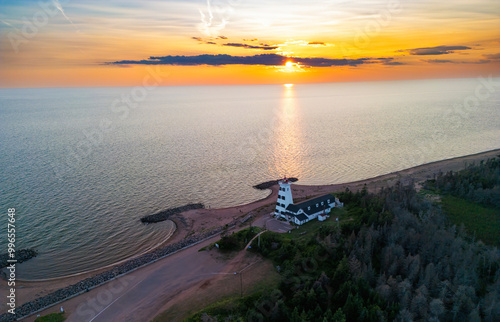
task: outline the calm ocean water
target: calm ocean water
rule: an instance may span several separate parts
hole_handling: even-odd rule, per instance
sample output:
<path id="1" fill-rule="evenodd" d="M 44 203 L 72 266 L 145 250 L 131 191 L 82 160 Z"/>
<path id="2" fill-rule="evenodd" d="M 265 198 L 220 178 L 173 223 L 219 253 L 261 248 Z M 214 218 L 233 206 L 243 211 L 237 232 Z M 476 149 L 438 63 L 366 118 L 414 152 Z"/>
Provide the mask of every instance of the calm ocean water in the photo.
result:
<path id="1" fill-rule="evenodd" d="M 7 227 L 7 208 L 17 208 L 17 248 L 35 248 L 41 253 L 38 257 L 18 266 L 18 277 L 27 279 L 50 278 L 79 272 L 109 264 L 146 250 L 167 238 L 172 228 L 169 222 L 146 226 L 139 223 L 140 217 L 168 208 L 199 201 L 213 208 L 238 205 L 265 197 L 269 193 L 252 189 L 252 185 L 286 175 L 299 177 L 301 184 L 340 183 L 372 177 L 428 162 L 500 148 L 500 87 L 493 94 L 482 88 L 480 99 L 474 96 L 480 81 L 476 79 L 309 84 L 290 87 L 278 85 L 252 86 L 209 86 L 161 87 L 143 92 L 129 88 L 0 89 L 1 149 L 0 161 L 1 209 L 5 215 L 0 218 L 0 227 Z M 6 252 L 6 236 L 2 233 L 0 252 Z M 128 96 L 130 104 L 137 104 L 136 108 L 124 108 Z"/>

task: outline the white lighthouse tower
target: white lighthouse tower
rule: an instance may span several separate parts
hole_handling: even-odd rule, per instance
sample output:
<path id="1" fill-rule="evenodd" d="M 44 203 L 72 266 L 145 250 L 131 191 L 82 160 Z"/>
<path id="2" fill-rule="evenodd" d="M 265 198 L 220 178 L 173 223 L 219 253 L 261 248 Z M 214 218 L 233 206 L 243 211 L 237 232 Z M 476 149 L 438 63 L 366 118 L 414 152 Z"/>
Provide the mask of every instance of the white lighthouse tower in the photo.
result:
<path id="1" fill-rule="evenodd" d="M 293 204 L 293 200 L 292 193 L 290 185 L 291 185 L 291 183 L 286 177 L 278 182 L 280 187 L 275 212 L 275 216 L 279 217 L 280 216 L 286 219 L 287 219 L 285 209 L 286 209 L 288 205 Z"/>

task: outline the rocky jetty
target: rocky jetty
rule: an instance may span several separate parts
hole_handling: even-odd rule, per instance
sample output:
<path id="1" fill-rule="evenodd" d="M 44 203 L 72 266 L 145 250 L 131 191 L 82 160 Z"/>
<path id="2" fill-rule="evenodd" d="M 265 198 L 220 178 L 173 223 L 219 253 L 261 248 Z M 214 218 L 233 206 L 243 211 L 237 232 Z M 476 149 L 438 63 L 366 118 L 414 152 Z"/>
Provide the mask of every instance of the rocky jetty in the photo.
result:
<path id="1" fill-rule="evenodd" d="M 7 263 L 9 259 L 16 259 L 17 263 L 21 263 L 30 259 L 37 256 L 38 253 L 33 249 L 23 249 L 15 252 L 15 258 L 9 258 L 9 253 L 7 253 L 0 255 L 0 268 L 8 267 L 7 266 L 11 263 Z"/>
<path id="2" fill-rule="evenodd" d="M 268 189 L 272 186 L 278 184 L 279 181 L 283 179 L 277 179 L 279 180 L 274 180 L 261 183 L 257 185 L 256 185 L 252 187 L 259 190 L 263 190 Z M 294 182 L 298 181 L 298 178 L 291 177 L 293 178 L 287 178 L 289 182 Z"/>
<path id="3" fill-rule="evenodd" d="M 188 204 L 180 207 L 172 208 L 165 210 L 155 214 L 146 216 L 141 218 L 141 222 L 146 223 L 154 223 L 164 221 L 168 219 L 171 215 L 182 212 L 194 209 L 199 209 L 204 208 L 204 205 L 200 203 L 197 203 L 193 204 Z"/>

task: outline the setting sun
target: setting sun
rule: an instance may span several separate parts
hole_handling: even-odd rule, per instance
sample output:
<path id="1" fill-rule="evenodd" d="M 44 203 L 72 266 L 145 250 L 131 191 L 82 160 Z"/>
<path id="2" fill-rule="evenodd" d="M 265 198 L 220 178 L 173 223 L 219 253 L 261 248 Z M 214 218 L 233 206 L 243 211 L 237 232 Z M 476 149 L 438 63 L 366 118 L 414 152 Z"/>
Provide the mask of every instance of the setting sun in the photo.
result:
<path id="1" fill-rule="evenodd" d="M 290 68 L 291 67 L 292 67 L 294 63 L 290 61 L 287 61 L 286 63 L 286 67 Z"/>

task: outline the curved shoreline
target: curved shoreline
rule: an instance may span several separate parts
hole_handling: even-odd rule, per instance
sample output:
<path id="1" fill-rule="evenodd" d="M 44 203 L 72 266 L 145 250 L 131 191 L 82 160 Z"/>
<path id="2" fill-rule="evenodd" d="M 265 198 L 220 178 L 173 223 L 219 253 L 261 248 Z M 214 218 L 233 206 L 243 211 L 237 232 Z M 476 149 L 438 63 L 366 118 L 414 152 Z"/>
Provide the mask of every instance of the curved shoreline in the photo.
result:
<path id="1" fill-rule="evenodd" d="M 177 229 L 177 225 L 174 221 L 170 220 L 173 224 L 174 228 L 168 236 L 162 241 L 148 248 L 137 254 L 134 254 L 129 257 L 125 258 L 113 263 L 97 268 L 92 269 L 85 271 L 63 276 L 56 277 L 44 279 L 25 279 L 17 278 L 17 281 L 25 283 L 37 283 L 55 281 L 59 281 L 70 278 L 77 277 L 82 275 L 89 274 L 101 271 L 101 270 L 105 270 L 111 267 L 122 264 L 130 260 L 132 260 L 145 254 L 155 250 L 166 244 L 172 237 L 175 233 Z"/>
<path id="2" fill-rule="evenodd" d="M 484 152 L 432 162 L 378 176 L 370 179 L 365 179 L 346 183 L 325 185 L 309 186 L 294 185 L 294 197 L 309 196 L 322 193 L 324 191 L 331 192 L 338 191 L 347 187 L 360 187 L 365 184 L 369 185 L 369 189 L 374 189 L 381 185 L 386 185 L 391 184 L 390 180 L 399 180 L 407 178 L 411 178 L 414 182 L 418 182 L 440 171 L 446 172 L 451 170 L 455 171 L 464 167 L 464 162 L 470 162 L 488 159 L 500 155 L 500 149 L 497 149 Z M 237 218 L 247 215 L 250 212 L 255 213 L 262 217 L 265 210 L 270 208 L 275 201 L 278 193 L 278 189 L 276 185 L 270 188 L 270 194 L 266 197 L 247 204 L 227 208 L 213 209 L 190 210 L 182 214 L 189 217 L 189 219 L 194 221 L 204 219 L 204 215 L 212 215 L 208 223 L 217 223 L 218 229 L 209 229 L 204 232 L 191 237 L 187 236 L 182 236 L 185 231 L 177 225 L 178 229 L 173 232 L 180 232 L 176 238 L 172 238 L 171 243 L 177 243 L 179 238 L 183 242 L 184 246 L 174 251 L 177 252 L 190 247 L 199 242 L 201 242 L 200 237 L 210 238 L 209 235 L 215 236 L 224 223 L 229 224 L 238 224 Z M 169 256 L 169 253 L 158 256 L 153 261 L 149 261 L 133 268 L 113 277 L 113 279 L 146 266 L 163 258 Z M 60 301 L 46 306 L 39 309 L 42 311 L 71 297 L 66 297 Z M 107 280 L 93 286 L 96 287 L 111 280 Z M 35 300 L 29 300 L 25 303 L 36 301 L 42 297 L 37 297 Z M 136 255 L 137 260 L 144 255 Z M 51 286 L 47 282 L 45 287 Z M 197 240 L 194 244 L 189 242 Z M 38 286 L 43 289 L 44 285 Z M 235 215 L 236 210 L 240 212 Z M 132 258 L 131 261 L 137 261 Z M 35 312 L 29 314 L 23 316 L 27 316 Z"/>
<path id="3" fill-rule="evenodd" d="M 316 185 L 292 185 L 299 189 L 306 188 L 313 189 L 317 189 L 322 192 L 326 190 L 337 191 L 341 188 L 361 186 L 365 184 L 372 184 L 377 182 L 386 181 L 397 178 L 412 177 L 416 183 L 417 182 L 427 178 L 432 173 L 441 171 L 456 171 L 465 167 L 464 162 L 470 163 L 495 157 L 500 156 L 500 148 L 498 149 L 490 150 L 473 154 L 434 161 L 404 169 L 395 171 L 369 178 L 343 183 Z"/>
<path id="4" fill-rule="evenodd" d="M 490 151 L 481 152 L 464 156 L 455 157 L 426 163 L 412 167 L 376 176 L 371 178 L 363 179 L 345 183 L 314 185 L 307 185 L 293 184 L 295 194 L 299 193 L 297 197 L 303 197 L 298 190 L 303 189 L 317 189 L 313 192 L 323 193 L 324 189 L 333 191 L 342 188 L 354 186 L 358 186 L 373 182 L 386 180 L 395 176 L 399 176 L 427 168 L 431 166 L 440 165 L 451 162 L 464 161 L 469 159 L 493 157 L 500 153 L 500 149 L 488 150 Z M 117 265 L 145 254 L 169 242 L 173 242 L 172 237 L 176 232 L 180 232 L 178 226 L 173 220 L 169 219 L 174 223 L 175 228 L 169 236 L 163 241 L 149 248 L 138 254 L 131 255 L 131 256 L 114 263 L 98 268 L 86 271 L 68 275 L 46 279 L 40 279 L 30 280 L 18 279 L 19 281 L 28 283 L 33 282 L 44 282 L 61 280 L 95 272 Z M 238 210 L 242 210 L 248 208 L 259 207 L 256 205 L 268 202 L 274 202 L 278 191 L 275 184 L 263 190 L 270 190 L 269 195 L 265 197 L 246 204 L 221 208 L 199 208 L 212 212 Z M 180 213 L 180 214 L 191 211 L 196 209 L 189 209 Z M 254 186 L 260 185 L 261 183 Z"/>

